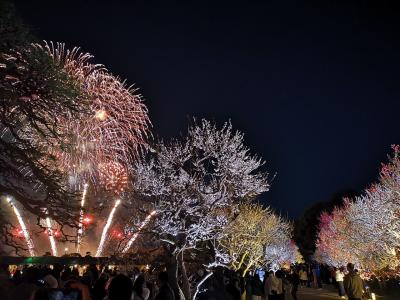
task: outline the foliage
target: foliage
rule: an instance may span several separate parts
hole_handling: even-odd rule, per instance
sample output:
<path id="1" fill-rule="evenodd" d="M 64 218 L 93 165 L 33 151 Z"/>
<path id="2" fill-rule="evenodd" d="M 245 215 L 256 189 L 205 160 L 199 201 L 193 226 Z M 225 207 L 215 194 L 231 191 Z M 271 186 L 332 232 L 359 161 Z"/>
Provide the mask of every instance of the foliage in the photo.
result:
<path id="1" fill-rule="evenodd" d="M 350 261 L 355 263 L 362 269 L 364 276 L 375 275 L 380 277 L 395 276 L 400 276 L 400 169 L 399 146 L 393 146 L 394 154 L 389 163 L 381 167 L 379 182 L 368 188 L 362 196 L 358 197 L 352 202 L 347 200 L 342 208 L 336 208 L 332 214 L 325 214 L 321 215 L 321 221 L 317 247 L 317 259 L 323 262 L 338 266 Z"/>
<path id="2" fill-rule="evenodd" d="M 306 260 L 310 260 L 312 256 L 315 251 L 315 246 L 317 241 L 317 237 L 319 228 L 319 220 L 321 213 L 325 212 L 329 213 L 332 212 L 335 207 L 339 207 L 343 205 L 343 198 L 352 198 L 356 196 L 356 193 L 352 190 L 347 189 L 340 191 L 333 194 L 328 201 L 324 202 L 317 202 L 307 209 L 304 212 L 295 222 L 294 227 L 294 238 L 297 244 L 302 255 Z"/>
<path id="3" fill-rule="evenodd" d="M 75 116 L 86 113 L 84 109 L 76 100 L 80 90 L 71 78 L 60 68 L 54 64 L 48 54 L 32 46 L 18 51 L 16 50 L 1 54 L 0 59 L 0 164 L 0 188 L 2 192 L 12 196 L 28 211 L 39 217 L 50 216 L 58 223 L 73 225 L 72 216 L 76 210 L 75 195 L 68 191 L 66 185 L 66 176 L 58 169 L 57 158 L 48 150 L 56 146 L 63 147 L 67 138 L 65 124 L 61 119 L 71 116 Z"/>
<path id="4" fill-rule="evenodd" d="M 264 266 L 280 266 L 286 261 L 295 262 L 294 252 L 288 255 L 292 257 L 285 257 L 286 252 L 292 248 L 287 246 L 290 242 L 291 228 L 290 224 L 286 222 L 276 215 L 268 208 L 264 208 L 260 205 L 256 204 L 241 204 L 238 210 L 239 212 L 236 218 L 225 227 L 224 232 L 224 238 L 221 242 L 222 246 L 229 255 L 233 270 L 237 271 L 241 270 L 243 277 L 251 269 Z"/>
<path id="5" fill-rule="evenodd" d="M 208 121 L 202 120 L 200 124 L 191 126 L 182 141 L 174 140 L 170 143 L 160 142 L 140 160 L 131 166 L 135 175 L 134 189 L 143 197 L 148 197 L 157 212 L 154 231 L 160 239 L 170 245 L 171 251 L 177 257 L 178 261 L 183 259 L 185 251 L 202 249 L 206 250 L 214 240 L 218 240 L 222 230 L 233 216 L 232 214 L 240 202 L 253 200 L 259 194 L 268 190 L 269 186 L 266 175 L 258 170 L 264 164 L 260 159 L 249 154 L 249 149 L 243 145 L 243 134 L 233 131 L 231 124 L 226 124 L 220 129 Z M 215 252 L 214 259 L 209 264 L 218 264 L 222 258 Z M 184 282 L 186 276 L 183 262 L 181 262 L 180 269 Z M 188 299 L 188 292 L 186 287 L 185 295 Z"/>

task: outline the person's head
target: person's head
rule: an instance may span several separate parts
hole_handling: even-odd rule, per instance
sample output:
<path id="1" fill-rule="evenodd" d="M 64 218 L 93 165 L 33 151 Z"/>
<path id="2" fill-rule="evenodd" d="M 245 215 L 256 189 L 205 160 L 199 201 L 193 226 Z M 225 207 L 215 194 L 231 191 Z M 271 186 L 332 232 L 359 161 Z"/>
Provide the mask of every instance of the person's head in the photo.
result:
<path id="1" fill-rule="evenodd" d="M 133 286 L 132 282 L 129 277 L 126 276 L 122 274 L 119 274 L 114 277 L 111 281 L 108 287 L 108 299 L 111 300 L 130 300 L 132 295 Z"/>
<path id="2" fill-rule="evenodd" d="M 49 289 L 45 288 L 42 287 L 33 292 L 30 298 L 30 300 L 48 300 L 50 295 L 49 294 Z"/>
<path id="3" fill-rule="evenodd" d="M 136 279 L 133 286 L 133 290 L 134 290 L 136 294 L 141 295 L 142 295 L 143 288 L 144 282 L 145 284 L 145 279 L 143 275 L 144 274 L 140 274 Z"/>
<path id="4" fill-rule="evenodd" d="M 51 288 L 57 288 L 58 286 L 58 282 L 56 278 L 52 275 L 51 274 L 47 274 L 47 275 L 43 277 L 43 280 L 48 287 Z"/>
<path id="5" fill-rule="evenodd" d="M 354 270 L 354 264 L 350 263 L 347 264 L 347 269 L 349 272 L 353 272 Z"/>
<path id="6" fill-rule="evenodd" d="M 29 267 L 24 271 L 23 276 L 22 275 L 24 281 L 30 283 L 36 283 L 36 281 L 40 279 L 40 270 L 34 267 Z"/>
<path id="7" fill-rule="evenodd" d="M 168 273 L 164 271 L 162 272 L 160 272 L 158 276 L 158 280 L 161 286 L 162 285 L 167 284 L 168 282 Z"/>
<path id="8" fill-rule="evenodd" d="M 259 274 L 256 272 L 254 272 L 253 277 L 255 280 L 260 280 Z"/>
<path id="9" fill-rule="evenodd" d="M 269 276 L 274 276 L 274 272 L 275 271 L 271 270 L 267 273 L 269 273 Z"/>

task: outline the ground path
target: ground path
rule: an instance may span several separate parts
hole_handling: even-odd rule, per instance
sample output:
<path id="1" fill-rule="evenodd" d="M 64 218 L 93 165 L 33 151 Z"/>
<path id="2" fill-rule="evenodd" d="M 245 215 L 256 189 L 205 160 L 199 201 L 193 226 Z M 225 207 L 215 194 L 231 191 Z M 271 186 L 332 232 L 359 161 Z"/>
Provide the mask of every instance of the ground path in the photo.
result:
<path id="1" fill-rule="evenodd" d="M 331 285 L 327 285 L 329 286 L 324 286 L 324 288 L 322 289 L 308 288 L 299 288 L 297 295 L 298 300 L 329 300 L 334 299 L 339 300 L 340 298 L 338 295 L 337 290 Z M 381 297 L 377 296 L 376 300 L 391 300 L 394 298 L 385 297 Z M 286 295 L 284 300 L 292 300 L 292 297 L 290 295 Z"/>
<path id="2" fill-rule="evenodd" d="M 336 299 L 340 299 L 336 290 L 331 286 L 327 286 L 322 289 L 309 288 L 303 287 L 304 288 L 299 288 L 297 295 L 298 300 L 321 300 Z M 286 298 L 292 300 L 291 297 L 285 297 L 286 300 Z"/>

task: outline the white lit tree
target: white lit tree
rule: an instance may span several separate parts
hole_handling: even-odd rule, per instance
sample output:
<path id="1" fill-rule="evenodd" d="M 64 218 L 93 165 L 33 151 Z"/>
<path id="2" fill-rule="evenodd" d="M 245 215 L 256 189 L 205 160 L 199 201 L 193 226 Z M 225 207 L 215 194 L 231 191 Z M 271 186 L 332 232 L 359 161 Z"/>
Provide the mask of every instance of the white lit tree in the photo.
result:
<path id="1" fill-rule="evenodd" d="M 133 172 L 136 176 L 134 183 L 134 188 L 137 193 L 153 202 L 156 213 L 154 231 L 160 239 L 169 245 L 170 252 L 176 257 L 181 281 L 181 289 L 186 299 L 190 299 L 197 289 L 191 291 L 184 260 L 191 251 L 201 249 L 210 250 L 210 245 L 218 239 L 223 229 L 231 219 L 238 204 L 242 202 L 249 202 L 262 193 L 270 189 L 266 174 L 259 171 L 264 162 L 259 158 L 250 154 L 248 149 L 243 142 L 243 134 L 233 130 L 231 124 L 227 122 L 220 130 L 209 121 L 203 120 L 189 128 L 188 133 L 182 140 L 174 140 L 168 143 L 161 141 L 154 147 L 140 160 L 132 165 Z M 209 261 L 207 265 L 217 265 L 219 259 L 223 260 L 225 255 L 214 251 L 213 259 Z"/>

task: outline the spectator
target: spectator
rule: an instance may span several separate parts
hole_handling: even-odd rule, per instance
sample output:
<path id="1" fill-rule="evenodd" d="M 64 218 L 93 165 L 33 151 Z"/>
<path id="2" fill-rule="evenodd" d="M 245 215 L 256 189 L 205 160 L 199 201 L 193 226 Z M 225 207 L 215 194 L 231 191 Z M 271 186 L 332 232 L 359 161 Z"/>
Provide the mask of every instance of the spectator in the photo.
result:
<path id="1" fill-rule="evenodd" d="M 345 298 L 344 280 L 344 268 L 342 267 L 338 269 L 337 269 L 335 273 L 335 280 L 337 284 L 338 289 L 339 297 L 344 298 Z"/>
<path id="2" fill-rule="evenodd" d="M 93 296 L 94 300 L 103 300 L 103 299 L 106 295 L 106 289 L 105 289 L 107 281 L 108 281 L 108 274 L 104 272 L 102 272 L 99 278 L 95 283 L 93 289 Z"/>
<path id="3" fill-rule="evenodd" d="M 307 286 L 308 277 L 307 272 L 304 266 L 303 266 L 300 271 L 299 273 L 299 277 L 301 284 L 301 286 Z"/>
<path id="4" fill-rule="evenodd" d="M 297 295 L 298 287 L 300 283 L 299 274 L 298 274 L 296 269 L 294 268 L 293 267 L 292 272 L 290 278 L 290 279 L 292 286 L 291 293 L 293 300 L 297 300 Z"/>
<path id="5" fill-rule="evenodd" d="M 258 273 L 255 272 L 253 276 L 250 280 L 251 280 L 251 295 L 252 295 L 251 299 L 254 300 L 261 300 L 261 299 L 263 295 L 263 288 L 262 283 L 259 277 Z"/>
<path id="6" fill-rule="evenodd" d="M 146 300 L 148 299 L 150 294 L 150 290 L 146 287 L 144 275 L 139 275 L 135 281 L 134 285 L 133 286 L 133 290 L 134 296 L 133 300 Z"/>
<path id="7" fill-rule="evenodd" d="M 349 273 L 344 277 L 344 287 L 347 294 L 349 300 L 361 300 L 362 298 L 364 286 L 361 278 L 357 272 L 355 272 L 354 266 L 352 263 L 348 263 L 347 268 Z"/>
<path id="8" fill-rule="evenodd" d="M 265 294 L 268 295 L 268 300 L 279 300 L 281 297 L 283 293 L 282 284 L 282 279 L 279 278 L 275 276 L 274 272 L 271 270 L 268 277 L 265 282 Z"/>
<path id="9" fill-rule="evenodd" d="M 175 296 L 173 291 L 168 282 L 168 273 L 166 272 L 162 272 L 158 275 L 159 287 L 159 291 L 156 297 L 155 296 L 155 300 L 175 300 Z"/>
<path id="10" fill-rule="evenodd" d="M 29 267 L 24 270 L 21 283 L 15 287 L 13 295 L 10 299 L 17 300 L 29 300 L 37 289 L 39 288 L 38 285 L 38 281 L 41 277 L 40 274 L 40 270 L 34 267 Z"/>
<path id="11" fill-rule="evenodd" d="M 108 300 L 131 300 L 132 295 L 133 287 L 132 281 L 126 276 L 122 274 L 119 274 L 114 277 L 110 282 L 107 292 L 108 296 Z"/>
<path id="12" fill-rule="evenodd" d="M 241 293 L 239 285 L 239 282 L 236 276 L 236 274 L 233 274 L 230 279 L 228 285 L 227 283 L 226 289 L 227 293 L 231 296 L 231 299 L 236 300 L 240 300 L 241 298 Z"/>
<path id="13" fill-rule="evenodd" d="M 319 264 L 315 264 L 312 270 L 313 278 L 313 284 L 315 288 L 322 289 L 321 274 L 321 270 Z"/>
<path id="14" fill-rule="evenodd" d="M 0 294 L 3 300 L 9 300 L 11 299 L 10 294 L 12 294 L 12 290 L 13 286 L 11 284 L 9 280 L 9 276 L 10 276 L 8 269 L 8 265 L 0 265 Z"/>

